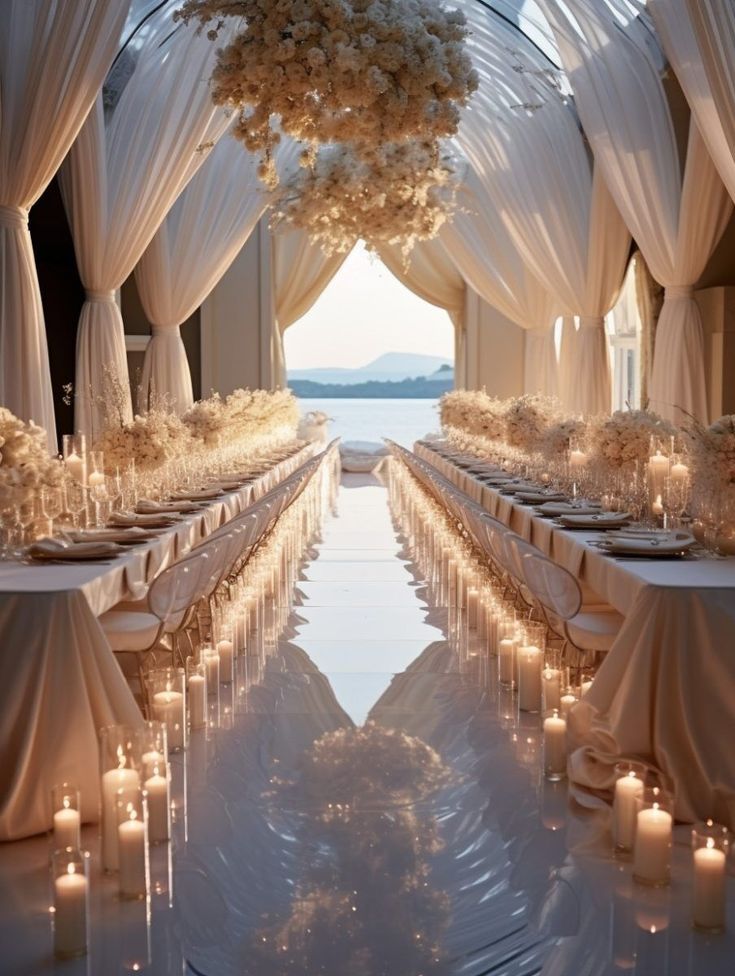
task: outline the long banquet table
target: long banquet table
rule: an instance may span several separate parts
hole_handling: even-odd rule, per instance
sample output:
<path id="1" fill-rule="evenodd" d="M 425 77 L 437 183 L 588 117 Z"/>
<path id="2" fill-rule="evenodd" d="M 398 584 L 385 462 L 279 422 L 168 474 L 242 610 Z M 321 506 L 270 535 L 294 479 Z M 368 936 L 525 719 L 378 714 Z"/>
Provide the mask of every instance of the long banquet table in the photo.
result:
<path id="1" fill-rule="evenodd" d="M 582 702 L 574 707 L 570 721 L 572 752 L 569 771 L 574 781 L 596 790 L 612 787 L 615 763 L 621 756 L 642 758 L 661 771 L 675 784 L 677 817 L 688 822 L 709 817 L 735 828 L 735 750 L 730 737 L 735 719 L 735 559 L 664 560 L 612 558 L 594 546 L 601 533 L 566 530 L 486 484 L 442 455 L 440 446 L 419 441 L 414 452 L 483 506 L 487 511 L 573 573 L 625 617 L 625 623 Z"/>
<path id="2" fill-rule="evenodd" d="M 183 515 L 174 527 L 158 533 L 154 540 L 137 545 L 108 563 L 50 564 L 29 565 L 14 561 L 0 562 L 0 840 L 18 839 L 50 828 L 50 791 L 55 782 L 72 781 L 81 789 L 83 820 L 94 821 L 98 815 L 99 789 L 97 746 L 99 728 L 113 724 L 139 724 L 143 718 L 96 618 L 122 600 L 140 600 L 157 574 L 276 485 L 313 454 L 312 444 L 299 449 L 247 484 L 203 505 L 197 512 Z"/>

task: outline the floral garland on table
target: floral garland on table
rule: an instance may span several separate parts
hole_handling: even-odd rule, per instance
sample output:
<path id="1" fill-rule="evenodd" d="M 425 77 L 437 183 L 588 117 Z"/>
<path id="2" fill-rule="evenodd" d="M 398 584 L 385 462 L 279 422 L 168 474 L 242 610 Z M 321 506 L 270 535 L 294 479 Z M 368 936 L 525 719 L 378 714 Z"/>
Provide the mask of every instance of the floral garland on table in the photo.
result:
<path id="1" fill-rule="evenodd" d="M 483 391 L 468 391 L 456 390 L 444 394 L 440 400 L 440 416 L 442 427 L 446 429 L 451 428 L 469 435 L 479 437 L 491 441 L 502 441 L 505 435 L 505 403 L 489 396 Z"/>
<path id="2" fill-rule="evenodd" d="M 574 443 L 584 444 L 588 430 L 586 422 L 578 418 L 564 418 L 549 425 L 540 435 L 538 448 L 540 453 L 547 457 L 552 457 L 566 454 Z"/>
<path id="3" fill-rule="evenodd" d="M 320 245 L 326 253 L 347 253 L 362 237 L 370 251 L 384 245 L 400 244 L 405 257 L 416 242 L 433 239 L 455 210 L 458 175 L 450 156 L 441 152 L 438 143 L 415 140 L 406 142 L 385 144 L 361 155 L 353 147 L 342 145 L 323 150 L 312 167 L 302 169 L 286 183 L 275 206 L 272 222 L 274 228 L 285 225 L 307 229 L 312 241 Z"/>
<path id="4" fill-rule="evenodd" d="M 132 422 L 108 426 L 94 445 L 95 450 L 103 451 L 106 470 L 111 472 L 134 461 L 140 471 L 154 470 L 169 461 L 202 451 L 231 446 L 237 449 L 247 445 L 249 450 L 258 450 L 267 442 L 271 444 L 281 443 L 294 437 L 299 418 L 297 402 L 291 391 L 238 390 L 223 398 L 216 394 L 194 404 L 182 418 L 164 409 L 154 409 L 145 415 L 135 417 Z"/>
<path id="5" fill-rule="evenodd" d="M 20 501 L 34 494 L 43 486 L 58 487 L 63 479 L 64 470 L 57 460 L 48 455 L 46 431 L 32 422 L 27 423 L 18 418 L 8 408 L 0 407 L 0 490 L 9 492 L 14 500 Z"/>
<path id="6" fill-rule="evenodd" d="M 254 447 L 265 439 L 272 440 L 279 437 L 283 440 L 293 437 L 299 422 L 299 412 L 297 400 L 289 389 L 273 391 L 238 389 L 222 399 L 217 393 L 204 400 L 197 401 L 182 419 L 195 439 L 208 447 L 220 447 L 228 443 L 246 440 Z"/>
<path id="7" fill-rule="evenodd" d="M 600 418 L 592 424 L 589 434 L 589 446 L 592 463 L 597 463 L 608 468 L 619 469 L 637 462 L 648 462 L 651 452 L 652 440 L 670 441 L 677 433 L 676 428 L 657 414 L 644 410 L 615 411 L 610 417 Z"/>
<path id="8" fill-rule="evenodd" d="M 478 86 L 478 78 L 466 49 L 468 30 L 463 13 L 446 9 L 439 0 L 185 0 L 175 16 L 185 22 L 197 19 L 215 41 L 231 17 L 237 21 L 236 33 L 218 52 L 212 79 L 212 100 L 240 113 L 233 132 L 249 150 L 263 154 L 261 174 L 272 189 L 279 183 L 271 155 L 283 132 L 306 145 L 304 160 L 312 162 L 315 146 L 339 141 L 370 151 L 386 143 L 415 138 L 436 140 L 457 134 L 461 109 Z"/>

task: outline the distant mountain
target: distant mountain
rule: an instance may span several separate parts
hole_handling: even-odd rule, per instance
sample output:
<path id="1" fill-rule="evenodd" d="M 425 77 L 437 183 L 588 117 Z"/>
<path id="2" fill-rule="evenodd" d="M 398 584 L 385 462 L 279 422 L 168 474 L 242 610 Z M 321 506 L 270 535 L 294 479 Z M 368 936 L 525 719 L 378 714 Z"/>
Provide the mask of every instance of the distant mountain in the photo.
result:
<path id="1" fill-rule="evenodd" d="M 436 373 L 430 377 L 407 378 L 399 381 L 368 381 L 359 383 L 341 384 L 320 383 L 307 380 L 289 379 L 289 386 L 298 397 L 320 399 L 324 398 L 411 399 L 436 399 L 453 388 L 453 376 L 451 370 L 445 370 L 439 378 Z"/>
<path id="2" fill-rule="evenodd" d="M 430 377 L 444 380 L 452 375 L 445 369 L 440 377 L 435 375 L 444 367 L 453 368 L 450 361 L 443 358 L 429 355 L 399 352 L 388 352 L 361 368 L 350 368 L 328 367 L 308 369 L 294 369 L 288 371 L 288 381 L 309 381 L 315 383 L 349 385 L 370 382 L 398 382 L 419 377 Z"/>

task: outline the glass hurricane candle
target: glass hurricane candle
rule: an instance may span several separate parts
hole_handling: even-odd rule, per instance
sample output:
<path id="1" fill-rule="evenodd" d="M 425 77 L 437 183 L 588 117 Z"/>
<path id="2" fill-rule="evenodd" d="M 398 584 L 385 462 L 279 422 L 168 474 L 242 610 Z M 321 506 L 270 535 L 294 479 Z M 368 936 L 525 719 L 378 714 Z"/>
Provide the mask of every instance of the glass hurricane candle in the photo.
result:
<path id="1" fill-rule="evenodd" d="M 51 871 L 53 891 L 53 919 L 54 953 L 57 958 L 66 959 L 86 955 L 88 948 L 88 915 L 89 893 L 88 867 L 89 853 L 70 847 L 53 852 L 51 863 Z"/>
<path id="2" fill-rule="evenodd" d="M 544 719 L 544 770 L 546 778 L 552 781 L 558 781 L 566 777 L 567 751 L 567 722 L 559 716 L 558 710 L 554 710 L 552 715 Z"/>
<path id="3" fill-rule="evenodd" d="M 139 789 L 132 793 L 123 795 L 122 790 L 117 799 L 117 821 L 119 864 L 119 895 L 125 899 L 146 898 L 149 888 L 148 882 L 149 874 L 147 822 L 147 807 L 145 791 Z"/>
<path id="4" fill-rule="evenodd" d="M 135 793 L 141 786 L 140 776 L 141 758 L 138 730 L 122 725 L 104 727 L 100 734 L 100 744 L 102 863 L 104 870 L 113 871 L 118 869 L 117 804 L 121 792 L 125 795 Z"/>
<path id="5" fill-rule="evenodd" d="M 633 877 L 638 883 L 656 887 L 668 885 L 670 881 L 670 857 L 673 825 L 674 799 L 672 795 L 659 787 L 645 789 L 636 799 L 637 812 L 635 837 L 633 852 Z"/>
<path id="6" fill-rule="evenodd" d="M 727 828 L 710 820 L 695 826 L 692 830 L 693 868 L 692 923 L 696 928 L 711 932 L 718 932 L 724 930 L 726 926 L 726 864 L 731 845 L 731 835 Z"/>
<path id="7" fill-rule="evenodd" d="M 187 743 L 186 696 L 186 676 L 183 668 L 157 668 L 148 672 L 147 681 L 151 718 L 166 724 L 168 747 L 171 753 L 183 750 Z"/>
<path id="8" fill-rule="evenodd" d="M 195 662 L 191 657 L 187 661 L 187 683 L 190 727 L 192 731 L 206 728 L 207 698 L 207 672 L 204 662 Z"/>
<path id="9" fill-rule="evenodd" d="M 644 791 L 647 769 L 642 763 L 623 761 L 615 765 L 615 780 L 612 820 L 614 847 L 617 854 L 630 854 L 633 849 L 635 837 L 637 810 L 637 801 Z"/>
<path id="10" fill-rule="evenodd" d="M 51 794 L 53 817 L 53 846 L 55 850 L 66 848 L 80 849 L 81 844 L 80 790 L 74 785 L 67 782 L 54 786 Z"/>

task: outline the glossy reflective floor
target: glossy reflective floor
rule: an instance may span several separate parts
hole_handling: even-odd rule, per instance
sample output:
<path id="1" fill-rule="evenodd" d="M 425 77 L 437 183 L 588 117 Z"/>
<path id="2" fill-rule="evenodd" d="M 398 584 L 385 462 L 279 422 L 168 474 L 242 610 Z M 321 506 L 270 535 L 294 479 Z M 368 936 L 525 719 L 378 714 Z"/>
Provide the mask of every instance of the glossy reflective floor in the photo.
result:
<path id="1" fill-rule="evenodd" d="M 610 859 L 606 808 L 580 805 L 562 786 L 543 781 L 538 718 L 519 716 L 495 684 L 492 659 L 464 636 L 444 608 L 432 604 L 387 509 L 387 492 L 376 479 L 345 475 L 335 516 L 327 520 L 320 542 L 308 553 L 284 633 L 269 651 L 260 683 L 224 690 L 215 730 L 194 735 L 186 758 L 174 760 L 175 836 L 170 846 L 153 850 L 151 906 L 118 902 L 113 879 L 94 876 L 92 950 L 84 961 L 53 964 L 48 908 L 47 841 L 41 838 L 0 847 L 0 974 L 143 972 L 211 976 L 482 976 L 486 974 L 580 976 L 620 973 L 716 976 L 735 970 L 735 941 L 729 933 L 710 937 L 691 930 L 688 831 L 682 827 L 675 852 L 673 885 L 659 892 L 633 885 L 629 865 Z M 98 831 L 88 827 L 83 841 L 95 855 Z"/>

